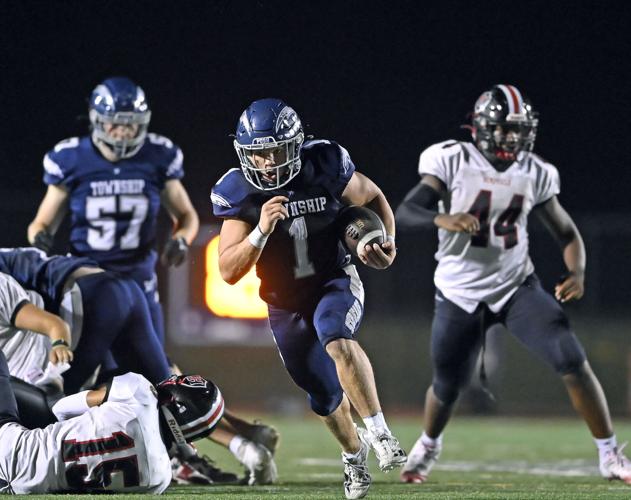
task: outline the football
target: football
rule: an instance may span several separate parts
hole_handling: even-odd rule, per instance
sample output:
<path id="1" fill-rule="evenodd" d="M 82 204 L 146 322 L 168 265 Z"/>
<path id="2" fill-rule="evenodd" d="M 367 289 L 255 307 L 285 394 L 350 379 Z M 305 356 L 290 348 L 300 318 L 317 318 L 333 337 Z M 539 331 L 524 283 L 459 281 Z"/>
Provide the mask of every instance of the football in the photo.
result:
<path id="1" fill-rule="evenodd" d="M 360 206 L 348 206 L 340 211 L 338 218 L 338 224 L 341 240 L 352 255 L 357 256 L 357 249 L 375 243 L 382 244 L 387 240 L 385 227 L 381 219 L 375 212 L 368 208 Z"/>

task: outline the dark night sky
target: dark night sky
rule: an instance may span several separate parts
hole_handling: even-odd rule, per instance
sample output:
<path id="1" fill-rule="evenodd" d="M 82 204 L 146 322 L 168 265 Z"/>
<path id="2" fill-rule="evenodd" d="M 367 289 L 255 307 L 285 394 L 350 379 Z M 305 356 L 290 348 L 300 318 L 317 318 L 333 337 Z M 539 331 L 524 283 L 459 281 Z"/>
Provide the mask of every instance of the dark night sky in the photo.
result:
<path id="1" fill-rule="evenodd" d="M 631 109 L 629 104 L 631 7 L 629 2 L 540 2 L 398 1 L 382 2 L 179 1 L 163 2 L 103 1 L 0 1 L 0 79 L 2 170 L 0 205 L 5 215 L 5 244 L 23 244 L 25 229 L 44 191 L 41 181 L 41 157 L 61 138 L 84 133 L 87 123 L 76 118 L 85 114 L 87 97 L 95 83 L 112 74 L 127 74 L 144 87 L 154 111 L 151 130 L 169 136 L 185 150 L 186 185 L 203 219 L 208 219 L 208 196 L 211 185 L 227 169 L 237 165 L 230 138 L 240 112 L 255 98 L 280 96 L 296 109 L 314 136 L 334 139 L 348 148 L 359 169 L 375 179 L 395 205 L 417 179 L 415 171 L 419 150 L 438 140 L 467 137 L 458 127 L 480 93 L 494 83 L 513 83 L 530 96 L 542 116 L 536 150 L 561 169 L 563 203 L 572 212 L 629 212 Z"/>

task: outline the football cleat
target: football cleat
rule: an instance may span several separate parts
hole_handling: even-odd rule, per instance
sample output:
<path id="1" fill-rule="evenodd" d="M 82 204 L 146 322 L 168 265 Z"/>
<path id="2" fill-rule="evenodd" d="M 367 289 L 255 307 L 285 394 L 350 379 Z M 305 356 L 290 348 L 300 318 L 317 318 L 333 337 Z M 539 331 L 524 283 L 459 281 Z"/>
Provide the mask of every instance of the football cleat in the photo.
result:
<path id="1" fill-rule="evenodd" d="M 242 483 L 249 485 L 264 485 L 274 483 L 278 478 L 277 468 L 271 453 L 266 447 L 245 439 L 238 449 L 236 455 L 238 459 L 246 468 L 246 475 Z"/>
<path id="2" fill-rule="evenodd" d="M 425 482 L 429 474 L 439 457 L 442 449 L 440 446 L 432 447 L 425 446 L 419 437 L 412 449 L 405 465 L 401 473 L 401 481 L 408 483 L 415 483 L 419 484 Z"/>
<path id="3" fill-rule="evenodd" d="M 205 455 L 201 456 L 195 455 L 188 458 L 186 462 L 188 465 L 192 467 L 199 473 L 210 479 L 212 483 L 223 484 L 238 483 L 238 476 L 234 473 L 222 471 L 222 470 L 215 466 L 214 461 Z"/>
<path id="4" fill-rule="evenodd" d="M 251 436 L 251 441 L 255 443 L 263 446 L 268 449 L 273 456 L 277 448 L 280 437 L 279 433 L 274 427 L 264 424 L 259 421 L 254 421 L 254 429 Z"/>
<path id="5" fill-rule="evenodd" d="M 180 485 L 186 485 L 190 484 L 201 485 L 205 485 L 212 484 L 212 480 L 199 472 L 187 462 L 177 457 L 171 458 L 172 481 Z"/>
<path id="6" fill-rule="evenodd" d="M 380 434 L 375 434 L 362 428 L 358 428 L 358 434 L 361 440 L 372 448 L 378 460 L 378 465 L 381 471 L 387 472 L 397 467 L 403 466 L 406 462 L 407 456 L 405 452 L 401 447 L 398 440 L 389 432 L 384 432 Z"/>
<path id="7" fill-rule="evenodd" d="M 602 476 L 607 479 L 612 480 L 622 480 L 627 484 L 631 485 L 631 462 L 622 452 L 627 443 L 606 454 L 599 467 Z"/>
<path id="8" fill-rule="evenodd" d="M 367 464 L 367 457 L 369 450 L 369 446 L 366 441 L 362 438 L 362 434 L 367 432 L 365 429 L 357 427 L 357 431 L 360 438 L 360 448 L 359 452 L 355 458 L 349 459 L 342 454 L 342 459 L 344 466 L 344 488 L 346 499 L 357 499 L 362 498 L 366 495 L 371 484 L 372 479 L 368 471 Z"/>

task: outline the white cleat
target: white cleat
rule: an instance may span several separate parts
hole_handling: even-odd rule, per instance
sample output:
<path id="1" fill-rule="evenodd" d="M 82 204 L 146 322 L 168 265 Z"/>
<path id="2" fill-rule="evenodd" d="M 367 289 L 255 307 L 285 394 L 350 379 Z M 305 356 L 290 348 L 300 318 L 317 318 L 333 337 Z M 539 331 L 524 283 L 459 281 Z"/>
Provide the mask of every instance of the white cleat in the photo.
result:
<path id="1" fill-rule="evenodd" d="M 631 462 L 622 452 L 627 443 L 624 443 L 619 449 L 615 449 L 607 454 L 599 466 L 601 474 L 604 478 L 611 480 L 621 480 L 627 484 L 631 485 Z"/>
<path id="2" fill-rule="evenodd" d="M 357 428 L 358 435 L 360 438 L 360 450 L 356 458 L 352 459 L 347 459 L 342 454 L 342 459 L 344 466 L 344 489 L 346 498 L 350 500 L 363 498 L 367 493 L 370 487 L 372 479 L 368 472 L 367 463 L 367 457 L 369 450 L 369 446 L 361 437 L 363 433 L 367 432 L 365 429 Z"/>
<path id="3" fill-rule="evenodd" d="M 390 433 L 386 432 L 377 435 L 364 429 L 358 428 L 358 433 L 362 441 L 372 448 L 378 460 L 378 465 L 381 471 L 387 472 L 397 467 L 401 467 L 406 463 L 407 457 L 406 453 L 401 447 L 398 440 Z"/>
<path id="4" fill-rule="evenodd" d="M 277 468 L 271 453 L 266 447 L 244 439 L 237 452 L 237 458 L 246 467 L 246 477 L 244 482 L 249 485 L 264 485 L 274 483 L 278 478 Z"/>
<path id="5" fill-rule="evenodd" d="M 406 483 L 415 483 L 419 484 L 426 481 L 431 470 L 434 466 L 440 456 L 441 450 L 441 446 L 429 447 L 424 445 L 419 438 L 414 445 L 409 455 L 406 463 L 401 473 L 401 480 Z"/>

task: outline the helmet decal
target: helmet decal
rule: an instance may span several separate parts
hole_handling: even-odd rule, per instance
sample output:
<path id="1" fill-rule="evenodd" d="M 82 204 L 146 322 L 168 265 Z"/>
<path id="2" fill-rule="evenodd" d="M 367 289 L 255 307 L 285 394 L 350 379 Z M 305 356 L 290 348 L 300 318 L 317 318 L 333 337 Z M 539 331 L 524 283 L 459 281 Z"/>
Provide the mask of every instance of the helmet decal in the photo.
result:
<path id="1" fill-rule="evenodd" d="M 198 375 L 189 375 L 179 380 L 179 384 L 189 387 L 203 387 L 203 388 L 207 387 L 208 382 L 202 377 Z"/>

